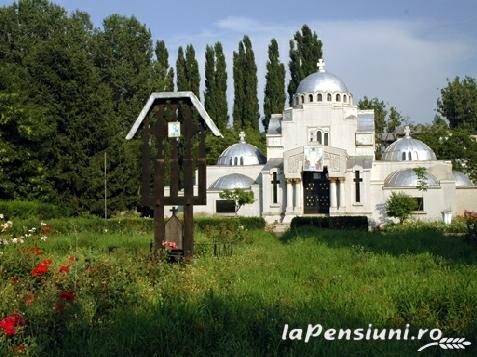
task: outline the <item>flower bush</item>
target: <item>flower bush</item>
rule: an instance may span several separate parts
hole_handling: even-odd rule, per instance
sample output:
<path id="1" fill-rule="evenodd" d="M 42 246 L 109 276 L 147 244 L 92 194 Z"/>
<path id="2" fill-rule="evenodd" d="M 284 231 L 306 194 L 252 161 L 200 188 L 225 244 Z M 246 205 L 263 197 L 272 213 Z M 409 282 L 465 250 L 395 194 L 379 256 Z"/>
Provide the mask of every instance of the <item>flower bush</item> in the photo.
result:
<path id="1" fill-rule="evenodd" d="M 464 216 L 466 223 L 467 227 L 469 236 L 470 238 L 477 241 L 477 212 L 466 211 L 464 212 Z"/>

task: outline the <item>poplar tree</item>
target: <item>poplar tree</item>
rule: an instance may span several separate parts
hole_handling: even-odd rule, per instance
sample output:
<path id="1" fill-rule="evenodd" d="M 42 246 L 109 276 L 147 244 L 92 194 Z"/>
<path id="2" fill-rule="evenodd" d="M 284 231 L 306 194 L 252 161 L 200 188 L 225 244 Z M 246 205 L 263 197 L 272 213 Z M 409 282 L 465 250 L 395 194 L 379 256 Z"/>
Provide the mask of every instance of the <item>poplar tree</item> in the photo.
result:
<path id="1" fill-rule="evenodd" d="M 205 93 L 204 91 L 205 108 L 210 117 L 214 120 L 217 125 L 218 122 L 216 116 L 216 90 L 215 67 L 215 52 L 213 47 L 207 45 L 205 53 Z"/>
<path id="2" fill-rule="evenodd" d="M 216 42 L 214 47 L 215 53 L 215 105 L 216 107 L 215 112 L 217 124 L 220 129 L 226 129 L 228 122 L 228 115 L 227 92 L 227 80 L 226 61 L 221 42 Z"/>
<path id="3" fill-rule="evenodd" d="M 291 105 L 293 97 L 301 80 L 316 71 L 316 65 L 320 58 L 322 58 L 322 43 L 315 32 L 310 29 L 307 25 L 303 25 L 300 31 L 296 32 L 293 39 L 290 42 L 290 49 L 289 54 L 290 58 L 289 67 L 291 79 L 288 85 L 289 104 Z"/>
<path id="4" fill-rule="evenodd" d="M 168 51 L 165 45 L 165 42 L 161 40 L 156 42 L 155 52 L 156 58 L 153 67 L 153 73 L 152 86 L 151 91 L 157 91 L 161 92 L 166 91 L 174 91 L 174 72 L 173 68 L 169 66 L 168 57 Z"/>
<path id="5" fill-rule="evenodd" d="M 284 64 L 280 62 L 278 44 L 276 40 L 273 38 L 268 48 L 268 56 L 266 82 L 264 100 L 264 118 L 262 122 L 266 132 L 272 113 L 279 113 L 283 110 L 286 98 L 285 91 L 285 69 Z"/>
<path id="6" fill-rule="evenodd" d="M 234 87 L 235 91 L 234 104 L 234 125 L 240 129 L 250 128 L 258 130 L 259 126 L 259 107 L 257 93 L 257 67 L 255 62 L 255 58 L 251 42 L 249 36 L 245 36 L 239 44 L 238 52 L 234 52 Z"/>
<path id="7" fill-rule="evenodd" d="M 185 60 L 186 64 L 186 74 L 189 87 L 189 90 L 193 92 L 200 101 L 200 77 L 198 63 L 195 57 L 195 51 L 192 45 L 190 43 L 186 48 Z"/>
<path id="8" fill-rule="evenodd" d="M 176 66 L 177 78 L 176 77 L 178 91 L 182 91 L 189 90 L 189 86 L 187 77 L 186 62 L 185 60 L 183 48 L 180 46 L 178 49 L 178 54 L 176 62 Z"/>

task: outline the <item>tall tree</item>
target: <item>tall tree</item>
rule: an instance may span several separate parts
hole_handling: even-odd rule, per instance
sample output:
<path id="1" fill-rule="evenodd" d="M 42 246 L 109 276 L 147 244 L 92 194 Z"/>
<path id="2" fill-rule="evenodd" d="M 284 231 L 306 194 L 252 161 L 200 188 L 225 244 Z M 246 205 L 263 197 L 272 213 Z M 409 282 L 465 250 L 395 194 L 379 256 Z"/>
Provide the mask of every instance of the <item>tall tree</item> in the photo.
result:
<path id="1" fill-rule="evenodd" d="M 284 64 L 280 62 L 278 44 L 276 40 L 273 38 L 268 48 L 268 56 L 266 82 L 264 100 L 264 118 L 262 122 L 266 132 L 272 113 L 279 113 L 283 110 L 286 98 L 285 89 L 285 69 Z"/>
<path id="2" fill-rule="evenodd" d="M 310 74 L 316 71 L 316 65 L 319 59 L 322 58 L 322 42 L 318 38 L 317 34 L 306 25 L 302 25 L 301 31 L 296 32 L 293 39 L 290 42 L 290 49 L 289 53 L 290 57 L 289 67 L 291 79 L 288 85 L 289 104 L 291 105 L 293 97 L 301 80 Z"/>
<path id="3" fill-rule="evenodd" d="M 185 55 L 182 47 L 179 47 L 178 52 L 178 56 L 176 64 L 177 78 L 177 87 L 179 91 L 192 91 L 200 100 L 200 94 L 199 90 L 200 84 L 200 77 L 198 65 L 197 61 L 195 57 L 195 51 L 192 45 L 188 44 L 186 47 Z"/>
<path id="4" fill-rule="evenodd" d="M 251 41 L 248 36 L 245 36 L 239 43 L 239 47 L 238 52 L 234 52 L 234 87 L 235 91 L 234 102 L 234 125 L 239 128 L 252 128 L 258 130 L 259 126 L 259 107 L 257 93 L 257 67 Z"/>
<path id="5" fill-rule="evenodd" d="M 205 104 L 205 108 L 210 117 L 216 120 L 216 84 L 215 73 L 216 69 L 215 56 L 215 52 L 213 47 L 207 45 L 205 53 L 205 91 L 204 96 Z"/>
<path id="6" fill-rule="evenodd" d="M 441 89 L 441 96 L 437 102 L 437 106 L 438 112 L 448 120 L 451 128 L 461 127 L 470 129 L 474 132 L 477 132 L 477 84 L 475 79 L 467 76 L 466 76 L 461 80 L 458 76 L 452 81 L 448 81 L 447 87 Z"/>
<path id="7" fill-rule="evenodd" d="M 151 91 L 157 91 L 161 92 L 166 91 L 174 91 L 174 72 L 173 68 L 169 66 L 168 57 L 168 51 L 165 45 L 165 42 L 161 40 L 156 42 L 155 53 L 156 59 L 153 65 L 153 76 L 152 80 Z"/>
<path id="8" fill-rule="evenodd" d="M 215 103 L 216 107 L 215 112 L 216 117 L 214 118 L 216 121 L 219 129 L 225 129 L 228 124 L 228 115 L 227 92 L 227 78 L 226 61 L 221 42 L 216 42 L 214 46 L 215 56 Z"/>

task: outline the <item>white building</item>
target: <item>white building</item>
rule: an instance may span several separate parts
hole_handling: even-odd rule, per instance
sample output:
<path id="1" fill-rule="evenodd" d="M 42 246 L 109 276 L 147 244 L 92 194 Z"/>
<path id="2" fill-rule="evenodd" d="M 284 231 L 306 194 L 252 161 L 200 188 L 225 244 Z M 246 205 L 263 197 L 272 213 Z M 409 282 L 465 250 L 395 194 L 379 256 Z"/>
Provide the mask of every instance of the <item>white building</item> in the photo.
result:
<path id="1" fill-rule="evenodd" d="M 224 189 L 243 188 L 253 191 L 255 199 L 253 204 L 243 206 L 239 211 L 239 215 L 263 216 L 267 222 L 290 222 L 294 216 L 311 214 L 338 215 L 364 215 L 369 217 L 371 223 L 377 224 L 389 220 L 384 211 L 385 202 L 393 191 L 402 191 L 422 202 L 422 209 L 414 214 L 422 220 L 442 220 L 443 212 L 451 212 L 453 216 L 460 214 L 465 210 L 477 210 L 477 187 L 462 173 L 453 171 L 451 161 L 437 160 L 433 151 L 421 141 L 412 138 L 408 129 L 405 137 L 397 140 L 385 150 L 382 160 L 375 160 L 374 112 L 370 110 L 359 110 L 354 103 L 352 94 L 343 81 L 325 70 L 324 63 L 320 60 L 317 71 L 302 80 L 293 99 L 293 107 L 286 108 L 283 113 L 272 115 L 266 135 L 267 145 L 266 157 L 254 146 L 247 144 L 243 133 L 239 142 L 226 149 L 221 155 L 216 166 L 207 166 L 207 206 L 195 206 L 195 211 L 211 214 L 229 212 L 233 209 L 228 202 L 221 200 L 219 195 Z M 426 171 L 428 190 L 424 192 L 417 189 L 417 178 L 413 168 L 424 167 Z"/>

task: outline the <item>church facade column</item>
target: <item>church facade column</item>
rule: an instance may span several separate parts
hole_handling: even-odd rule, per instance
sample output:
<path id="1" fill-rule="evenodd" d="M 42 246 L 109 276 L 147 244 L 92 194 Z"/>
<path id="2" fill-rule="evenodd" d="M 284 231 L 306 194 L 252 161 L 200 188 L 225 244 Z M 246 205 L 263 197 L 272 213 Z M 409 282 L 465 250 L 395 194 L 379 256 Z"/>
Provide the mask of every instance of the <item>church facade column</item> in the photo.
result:
<path id="1" fill-rule="evenodd" d="M 330 208 L 332 209 L 336 209 L 337 207 L 337 193 L 336 182 L 336 178 L 330 178 Z"/>
<path id="2" fill-rule="evenodd" d="M 302 181 L 298 179 L 295 182 L 295 210 L 297 213 L 301 213 L 303 205 L 302 206 L 303 201 L 302 188 Z"/>
<path id="3" fill-rule="evenodd" d="M 286 182 L 287 188 L 287 195 L 286 199 L 287 201 L 287 205 L 286 212 L 289 213 L 293 211 L 293 189 L 292 182 L 289 178 Z"/>
<path id="4" fill-rule="evenodd" d="M 346 203 L 345 196 L 345 178 L 339 178 L 339 206 L 340 210 L 344 210 L 346 207 L 345 208 Z"/>

